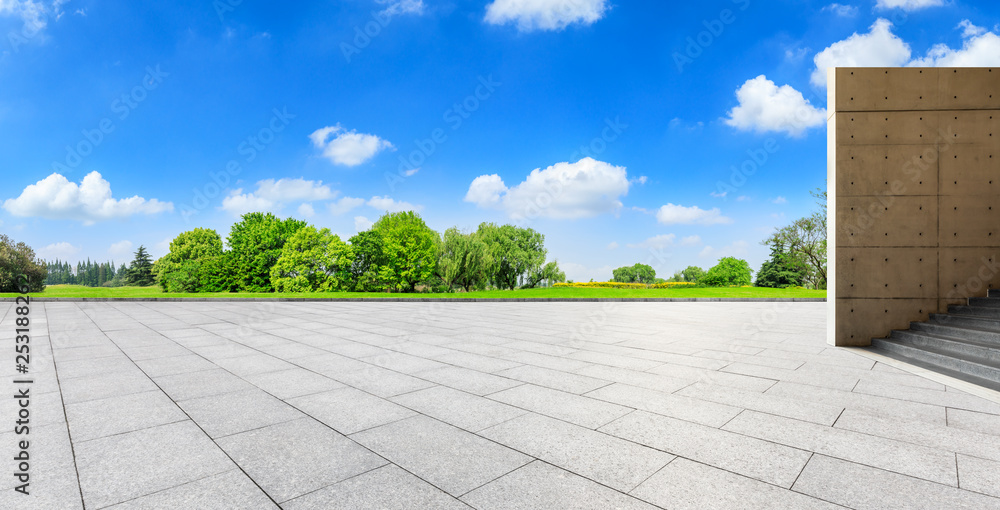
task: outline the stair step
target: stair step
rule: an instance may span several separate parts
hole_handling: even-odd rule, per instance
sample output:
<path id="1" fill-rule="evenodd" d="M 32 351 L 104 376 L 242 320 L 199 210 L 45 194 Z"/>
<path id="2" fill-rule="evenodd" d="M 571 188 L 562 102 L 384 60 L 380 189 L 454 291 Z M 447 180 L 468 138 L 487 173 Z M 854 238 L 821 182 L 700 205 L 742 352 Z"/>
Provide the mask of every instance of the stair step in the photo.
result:
<path id="1" fill-rule="evenodd" d="M 968 306 L 950 305 L 948 309 L 949 314 L 983 317 L 1000 320 L 1000 307 L 974 306 Z"/>
<path id="2" fill-rule="evenodd" d="M 994 389 L 1000 389 L 1000 368 L 982 364 L 954 357 L 937 349 L 913 347 L 892 339 L 877 339 L 872 339 L 872 346 L 875 350 L 894 358 L 938 372 Z"/>
<path id="3" fill-rule="evenodd" d="M 989 289 L 988 292 L 988 297 L 995 297 L 1000 298 L 1000 289 Z"/>
<path id="4" fill-rule="evenodd" d="M 959 315 L 935 314 L 931 314 L 929 322 L 949 326 L 955 326 L 988 331 L 1000 332 L 1000 321 L 986 317 L 978 317 Z"/>
<path id="5" fill-rule="evenodd" d="M 970 340 L 994 346 L 996 348 L 1000 348 L 1000 333 L 993 331 L 983 330 L 961 326 L 951 323 L 946 324 L 931 322 L 912 322 L 910 326 L 910 331 L 919 331 L 941 336 L 965 340 Z"/>
<path id="6" fill-rule="evenodd" d="M 969 305 L 974 306 L 978 306 L 1000 308 L 1000 295 L 993 290 L 989 290 L 989 297 L 974 297 L 969 299 Z"/>
<path id="7" fill-rule="evenodd" d="M 966 360 L 994 367 L 1000 369 L 1000 348 L 994 345 L 927 333 L 920 331 L 898 330 L 892 332 L 890 338 L 908 346 L 924 349 L 930 349 Z"/>

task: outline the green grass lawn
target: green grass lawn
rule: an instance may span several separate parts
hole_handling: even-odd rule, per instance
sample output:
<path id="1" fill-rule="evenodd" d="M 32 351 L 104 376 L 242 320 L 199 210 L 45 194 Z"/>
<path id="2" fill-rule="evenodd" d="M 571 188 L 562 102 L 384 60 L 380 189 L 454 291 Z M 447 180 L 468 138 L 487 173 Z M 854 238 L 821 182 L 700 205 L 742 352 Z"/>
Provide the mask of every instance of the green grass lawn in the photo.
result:
<path id="1" fill-rule="evenodd" d="M 44 292 L 32 294 L 37 297 L 49 297 L 138 298 L 165 297 L 195 298 L 234 297 L 331 298 L 451 298 L 456 299 L 479 298 L 557 298 L 561 299 L 584 298 L 708 298 L 715 297 L 738 298 L 826 298 L 826 290 L 757 288 L 753 287 L 715 288 L 633 289 L 585 288 L 570 287 L 516 290 L 496 290 L 448 294 L 333 292 L 299 293 L 165 293 L 158 287 L 134 287 L 98 288 L 73 285 L 53 285 L 46 288 Z M 0 293 L 0 297 L 12 297 L 18 294 Z"/>

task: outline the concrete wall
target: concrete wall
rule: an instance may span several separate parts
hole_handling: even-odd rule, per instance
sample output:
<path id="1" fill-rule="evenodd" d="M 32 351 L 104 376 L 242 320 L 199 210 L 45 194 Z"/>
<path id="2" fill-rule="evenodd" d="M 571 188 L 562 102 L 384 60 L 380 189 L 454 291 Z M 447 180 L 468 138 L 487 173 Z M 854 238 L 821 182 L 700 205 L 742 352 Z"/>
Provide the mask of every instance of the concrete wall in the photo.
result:
<path id="1" fill-rule="evenodd" d="M 910 321 L 927 320 L 930 313 L 945 312 L 949 304 L 963 304 L 968 297 L 985 296 L 988 289 L 1000 286 L 1000 68 L 830 68 L 828 80 L 829 342 L 835 345 L 865 346 L 874 337 L 884 337 L 894 329 L 906 329 Z"/>

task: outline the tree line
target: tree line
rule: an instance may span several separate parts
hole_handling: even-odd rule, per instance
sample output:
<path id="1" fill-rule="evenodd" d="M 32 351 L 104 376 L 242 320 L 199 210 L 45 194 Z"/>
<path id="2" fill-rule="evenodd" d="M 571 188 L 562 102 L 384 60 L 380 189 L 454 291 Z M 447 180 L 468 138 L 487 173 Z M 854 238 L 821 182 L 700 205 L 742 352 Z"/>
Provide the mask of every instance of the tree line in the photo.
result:
<path id="1" fill-rule="evenodd" d="M 246 213 L 231 228 L 224 247 L 222 237 L 213 229 L 197 228 L 179 235 L 170 243 L 170 252 L 153 265 L 152 271 L 159 285 L 167 292 L 301 292 L 328 291 L 393 292 L 476 290 L 527 288 L 566 280 L 556 261 L 547 262 L 543 235 L 529 228 L 483 222 L 476 231 L 466 233 L 451 227 L 442 235 L 433 230 L 413 211 L 386 213 L 367 230 L 344 240 L 326 228 L 319 229 L 295 218 L 281 219 L 270 213 Z"/>

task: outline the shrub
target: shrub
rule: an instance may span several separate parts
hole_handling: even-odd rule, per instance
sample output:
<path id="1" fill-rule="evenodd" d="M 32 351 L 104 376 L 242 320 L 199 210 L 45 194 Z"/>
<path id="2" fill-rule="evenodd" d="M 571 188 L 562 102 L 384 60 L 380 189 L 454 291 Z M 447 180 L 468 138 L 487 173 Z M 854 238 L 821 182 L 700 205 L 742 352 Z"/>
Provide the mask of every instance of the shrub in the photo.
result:
<path id="1" fill-rule="evenodd" d="M 19 292 L 18 278 L 22 275 L 27 277 L 30 292 L 40 292 L 44 290 L 45 282 L 48 272 L 47 266 L 42 260 L 37 258 L 32 248 L 23 242 L 16 243 L 5 235 L 0 234 L 0 292 Z"/>
<path id="2" fill-rule="evenodd" d="M 749 265 L 745 260 L 732 257 L 724 257 L 701 278 L 699 282 L 709 286 L 749 286 L 752 281 L 752 271 Z"/>

